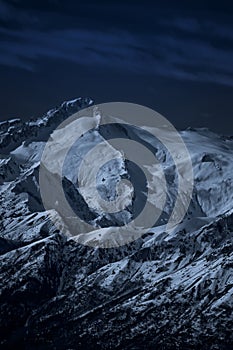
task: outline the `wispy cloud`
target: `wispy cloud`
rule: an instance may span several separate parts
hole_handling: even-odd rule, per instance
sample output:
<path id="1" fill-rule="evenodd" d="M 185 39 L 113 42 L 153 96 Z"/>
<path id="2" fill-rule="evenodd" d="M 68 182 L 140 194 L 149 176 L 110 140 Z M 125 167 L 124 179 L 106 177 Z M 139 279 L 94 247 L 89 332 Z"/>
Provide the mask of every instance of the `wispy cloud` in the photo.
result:
<path id="1" fill-rule="evenodd" d="M 16 26 L 20 24 L 26 26 L 24 25 L 32 24 L 37 22 L 37 18 L 36 14 L 32 11 L 27 11 L 15 8 L 14 6 L 5 1 L 0 0 L 0 21 L 5 24 L 10 23 Z"/>
<path id="2" fill-rule="evenodd" d="M 78 28 L 72 28 L 52 30 L 44 30 L 40 28 L 16 30 L 0 28 L 0 34 L 2 38 L 0 45 L 0 64 L 31 70 L 35 70 L 40 61 L 46 59 L 63 60 L 67 62 L 73 62 L 81 65 L 109 67 L 113 69 L 120 69 L 145 74 L 173 77 L 180 79 L 198 81 L 208 81 L 233 86 L 233 48 L 230 44 L 224 45 L 224 41 L 233 38 L 233 30 L 229 25 L 223 26 L 209 20 L 203 20 L 188 17 L 162 18 L 158 21 L 158 33 L 141 33 L 123 30 L 90 30 Z M 8 8 L 4 8 L 4 4 L 0 2 L 0 4 L 7 15 Z"/>

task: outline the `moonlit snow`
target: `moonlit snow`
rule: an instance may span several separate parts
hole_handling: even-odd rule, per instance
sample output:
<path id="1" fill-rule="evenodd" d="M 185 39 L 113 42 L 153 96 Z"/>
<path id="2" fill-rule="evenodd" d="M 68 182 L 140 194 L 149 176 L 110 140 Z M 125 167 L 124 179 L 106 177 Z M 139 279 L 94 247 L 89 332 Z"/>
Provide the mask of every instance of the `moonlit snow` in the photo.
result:
<path id="1" fill-rule="evenodd" d="M 174 165 L 165 150 L 157 145 L 156 155 L 167 179 L 166 202 L 159 220 L 152 229 L 129 244 L 116 248 L 107 249 L 83 245 L 65 233 L 69 223 L 65 213 L 59 212 L 59 203 L 53 203 L 53 195 L 51 191 L 51 209 L 45 210 L 40 199 L 39 176 L 40 159 L 47 140 L 57 126 L 69 116 L 81 109 L 93 105 L 93 100 L 80 98 L 65 103 L 39 118 L 26 122 L 17 119 L 0 123 L 0 186 L 1 312 L 2 348 L 55 349 L 67 349 L 229 349 L 233 347 L 233 242 L 233 139 L 215 134 L 206 129 L 187 129 L 180 133 L 190 153 L 193 166 L 194 180 L 193 194 L 187 214 L 170 236 L 164 229 L 176 195 L 176 179 L 174 175 Z M 100 150 L 103 158 L 111 153 L 117 161 L 102 166 L 96 178 L 97 188 L 92 187 L 98 160 L 90 153 L 87 161 L 92 163 L 93 172 L 85 173 L 85 168 L 81 168 L 80 189 L 75 167 L 91 147 L 100 141 L 107 143 L 98 127 L 98 119 L 93 118 L 93 130 L 77 145 L 64 172 L 63 180 L 67 195 L 77 211 L 84 219 L 96 228 L 86 236 L 87 243 L 108 235 L 113 237 L 117 226 L 129 221 L 133 214 L 131 206 L 134 199 L 129 173 L 125 163 L 124 155 L 108 144 L 109 150 L 106 154 Z M 107 216 L 99 203 L 106 203 L 109 198 L 114 202 L 117 189 L 126 195 L 117 203 L 120 215 L 111 212 Z M 159 185 L 160 177 L 156 175 L 156 167 L 147 170 Z M 56 173 L 56 158 L 53 158 L 47 170 Z M 163 187 L 151 200 L 155 206 L 162 193 Z M 64 150 L 62 135 L 64 130 L 60 129 L 60 151 Z M 143 190 L 137 194 L 143 198 Z M 144 136 L 138 132 L 137 139 Z M 77 227 L 77 237 L 81 232 Z"/>

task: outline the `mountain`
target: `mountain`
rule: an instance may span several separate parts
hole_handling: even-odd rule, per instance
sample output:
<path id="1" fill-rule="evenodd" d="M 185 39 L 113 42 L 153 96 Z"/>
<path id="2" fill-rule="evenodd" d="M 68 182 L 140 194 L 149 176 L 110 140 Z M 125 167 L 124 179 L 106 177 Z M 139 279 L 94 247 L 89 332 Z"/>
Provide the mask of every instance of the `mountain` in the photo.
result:
<path id="1" fill-rule="evenodd" d="M 1 263 L 0 277 L 1 281 L 1 349 L 8 349 L 138 349 L 209 349 L 233 349 L 233 161 L 233 138 L 220 136 L 205 129 L 188 129 L 180 133 L 190 153 L 193 166 L 194 180 L 193 195 L 187 214 L 171 235 L 165 231 L 163 222 L 169 213 L 169 205 L 163 210 L 162 221 L 148 232 L 132 242 L 116 247 L 107 248 L 81 244 L 76 240 L 63 233 L 67 224 L 65 215 L 54 207 L 45 210 L 40 196 L 39 179 L 39 170 L 42 152 L 49 137 L 60 123 L 79 110 L 93 105 L 93 100 L 86 98 L 80 98 L 63 104 L 40 117 L 26 122 L 16 119 L 0 123 L 0 241 Z M 125 223 L 133 213 L 132 208 L 120 215 L 105 216 L 96 208 L 90 208 L 77 189 L 75 174 L 72 164 L 65 169 L 63 184 L 72 203 L 87 222 L 94 222 L 100 227 L 93 235 L 104 233 L 113 225 Z M 122 162 L 114 164 L 112 171 L 103 166 L 99 177 L 106 183 L 98 187 L 102 196 L 114 196 L 114 190 L 106 188 L 120 181 L 116 171 L 121 171 L 120 176 L 130 180 L 130 167 L 125 169 Z M 175 192 L 175 178 L 171 176 L 173 170 L 165 150 L 156 144 L 156 155 L 170 176 L 170 203 Z M 91 143 L 105 139 L 100 128 L 96 127 L 93 132 L 86 135 L 78 147 L 85 153 Z M 144 137 L 139 131 L 136 136 L 140 142 Z M 51 188 L 51 198 L 56 190 Z"/>

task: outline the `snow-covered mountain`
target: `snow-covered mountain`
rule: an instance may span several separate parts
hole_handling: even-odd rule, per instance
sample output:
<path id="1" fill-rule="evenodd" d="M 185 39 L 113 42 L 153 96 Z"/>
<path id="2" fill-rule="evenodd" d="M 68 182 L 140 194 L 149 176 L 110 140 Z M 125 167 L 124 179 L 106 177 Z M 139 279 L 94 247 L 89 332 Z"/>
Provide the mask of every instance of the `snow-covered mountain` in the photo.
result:
<path id="1" fill-rule="evenodd" d="M 83 245 L 64 234 L 61 228 L 67 224 L 61 212 L 51 205 L 51 209 L 46 211 L 41 202 L 39 186 L 39 170 L 42 151 L 49 136 L 60 123 L 78 110 L 93 105 L 93 100 L 80 98 L 62 104 L 41 117 L 27 122 L 16 119 L 0 123 L 0 189 L 1 313 L 1 347 L 8 349 L 189 349 L 233 349 L 233 343 L 233 143 L 233 139 L 217 135 L 205 129 L 188 129 L 180 133 L 190 153 L 193 165 L 194 179 L 193 195 L 187 215 L 170 236 L 165 232 L 163 223 L 169 211 L 169 206 L 164 210 L 161 221 L 155 228 L 135 241 L 121 247 L 105 249 Z M 75 174 L 70 167 L 64 176 L 64 186 L 83 217 L 90 222 L 94 221 L 102 228 L 128 219 L 129 211 L 120 217 L 112 216 L 105 217 L 98 212 L 98 208 L 89 208 L 75 189 Z M 99 186 L 103 196 L 115 196 L 108 184 L 118 181 L 118 175 L 104 166 L 100 177 L 106 183 Z M 157 156 L 169 174 L 169 160 L 164 149 L 157 147 Z M 89 143 L 104 136 L 96 128 L 91 138 L 84 139 L 80 146 L 83 150 Z M 127 178 L 127 171 L 119 163 L 114 166 Z M 170 175 L 170 194 L 176 180 Z M 52 214 L 59 225 L 50 220 Z"/>

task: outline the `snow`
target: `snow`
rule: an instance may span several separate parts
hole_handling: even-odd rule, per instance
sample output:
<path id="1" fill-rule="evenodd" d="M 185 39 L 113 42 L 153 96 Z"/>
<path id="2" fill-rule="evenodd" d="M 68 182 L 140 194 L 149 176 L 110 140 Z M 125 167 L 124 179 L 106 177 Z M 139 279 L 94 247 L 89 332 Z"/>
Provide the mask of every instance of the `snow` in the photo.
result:
<path id="1" fill-rule="evenodd" d="M 125 162 L 125 155 L 99 134 L 98 118 L 83 117 L 79 131 L 72 125 L 68 145 L 65 135 L 66 129 L 59 129 L 52 134 L 52 140 L 57 140 L 56 147 L 45 158 L 47 169 L 52 173 L 62 172 L 83 196 L 91 209 L 98 212 L 97 218 L 90 223 L 94 228 L 88 233 L 79 226 L 75 237 L 67 237 L 67 224 L 57 212 L 58 200 L 52 210 L 45 210 L 40 204 L 38 173 L 42 153 L 45 148 L 44 136 L 48 121 L 54 118 L 55 109 L 27 125 L 39 132 L 30 137 L 30 127 L 26 138 L 23 132 L 18 144 L 11 146 L 13 151 L 0 156 L 0 173 L 2 177 L 0 185 L 0 232 L 6 248 L 2 255 L 3 271 L 1 275 L 3 290 L 9 296 L 2 308 L 5 322 L 11 320 L 10 313 L 19 319 L 20 330 L 26 328 L 25 337 L 45 341 L 47 337 L 43 330 L 49 331 L 54 340 L 54 320 L 68 320 L 63 328 L 69 342 L 66 347 L 73 348 L 84 339 L 103 341 L 110 338 L 122 348 L 126 338 L 133 344 L 134 339 L 148 339 L 148 334 L 158 342 L 167 342 L 167 334 L 171 334 L 181 348 L 194 344 L 201 339 L 210 340 L 213 334 L 225 339 L 233 318 L 223 310 L 232 310 L 233 290 L 232 218 L 233 189 L 232 172 L 233 140 L 220 137 L 205 129 L 182 131 L 181 135 L 191 155 L 195 182 L 193 194 L 187 215 L 170 233 L 166 232 L 166 214 L 170 213 L 177 194 L 173 163 L 163 146 L 156 143 L 156 155 L 162 169 L 168 176 L 167 189 L 163 187 L 156 166 L 146 167 L 153 180 L 151 188 L 160 187 L 150 201 L 153 206 L 164 189 L 168 197 L 158 225 L 146 231 L 141 230 L 125 232 L 119 227 L 111 226 L 102 228 L 99 223 L 104 214 L 101 200 L 114 202 L 118 190 L 123 193 L 122 200 L 116 204 L 120 210 L 132 201 L 133 189 Z M 78 136 L 81 141 L 72 149 L 64 169 L 59 160 L 61 155 L 65 155 Z M 121 219 L 126 221 L 131 218 L 131 212 L 121 211 Z M 72 107 L 83 100 L 77 99 L 66 102 L 64 106 Z M 151 141 L 148 134 L 139 132 L 137 137 Z M 20 136 L 13 124 L 9 127 L 11 134 Z M 98 144 L 104 144 L 96 149 L 97 155 L 90 151 Z M 200 322 L 200 315 L 207 318 L 204 324 Z M 20 324 L 22 309 L 26 317 Z M 14 298 L 16 294 L 20 305 L 19 310 Z M 182 177 L 186 177 L 185 165 L 182 169 Z M 176 160 L 181 164 L 185 160 L 181 157 Z M 127 232 L 129 242 L 124 241 Z M 45 290 L 51 293 L 44 297 Z M 49 142 L 48 149 L 54 146 Z M 86 134 L 90 128 L 95 130 Z M 53 224 L 56 219 L 59 225 Z"/>

